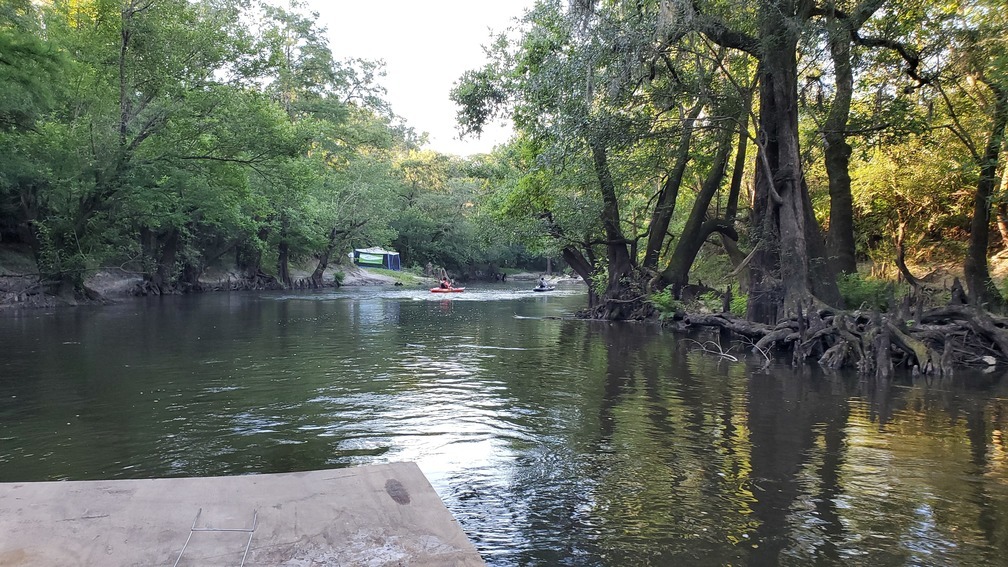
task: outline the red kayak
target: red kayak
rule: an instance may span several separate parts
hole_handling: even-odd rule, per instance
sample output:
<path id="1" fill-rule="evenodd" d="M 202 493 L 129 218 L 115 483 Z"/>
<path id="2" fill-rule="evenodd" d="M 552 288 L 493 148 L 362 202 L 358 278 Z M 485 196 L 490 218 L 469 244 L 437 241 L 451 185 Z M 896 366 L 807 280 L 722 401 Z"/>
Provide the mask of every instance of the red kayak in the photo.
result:
<path id="1" fill-rule="evenodd" d="M 452 293 L 463 292 L 465 289 L 465 287 L 445 288 L 435 287 L 437 288 L 431 288 L 429 292 L 436 293 Z"/>

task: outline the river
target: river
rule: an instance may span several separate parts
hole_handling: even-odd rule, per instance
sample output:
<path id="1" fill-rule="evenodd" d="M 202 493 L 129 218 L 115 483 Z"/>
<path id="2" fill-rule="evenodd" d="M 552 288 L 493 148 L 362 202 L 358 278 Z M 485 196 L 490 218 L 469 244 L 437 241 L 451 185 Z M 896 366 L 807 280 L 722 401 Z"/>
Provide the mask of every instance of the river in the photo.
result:
<path id="1" fill-rule="evenodd" d="M 489 565 L 1002 565 L 1008 555 L 1008 395 L 1000 373 L 961 372 L 949 382 L 897 379 L 890 385 L 858 380 L 856 376 L 776 365 L 766 368 L 741 346 L 731 352 L 747 357 L 738 363 L 698 349 L 698 343 L 648 325 L 580 321 L 569 317 L 586 302 L 583 288 L 573 287 L 542 294 L 495 285 L 443 298 L 415 288 L 361 288 L 299 293 L 223 293 L 126 301 L 118 305 L 0 313 L 0 481 L 112 479 L 272 473 L 415 460 Z"/>

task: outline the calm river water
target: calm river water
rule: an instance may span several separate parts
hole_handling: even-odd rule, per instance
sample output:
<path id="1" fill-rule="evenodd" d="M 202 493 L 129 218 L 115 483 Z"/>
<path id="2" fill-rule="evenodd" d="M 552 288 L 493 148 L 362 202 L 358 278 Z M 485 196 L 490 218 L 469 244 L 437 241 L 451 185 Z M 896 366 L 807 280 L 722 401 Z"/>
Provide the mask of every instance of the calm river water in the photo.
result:
<path id="1" fill-rule="evenodd" d="M 449 298 L 403 288 L 363 288 L 300 294 L 235 293 L 162 298 L 99 307 L 0 315 L 0 481 L 74 480 L 272 473 L 408 460 L 417 462 L 489 565 L 1004 565 L 1008 559 L 1008 394 L 999 374 L 960 374 L 950 384 L 900 381 L 887 386 L 780 365 L 761 372 L 758 359 L 734 363 L 700 351 L 692 341 L 644 325 L 595 323 L 563 318 L 585 305 L 583 287 L 542 294 L 498 288 L 473 288 Z"/>

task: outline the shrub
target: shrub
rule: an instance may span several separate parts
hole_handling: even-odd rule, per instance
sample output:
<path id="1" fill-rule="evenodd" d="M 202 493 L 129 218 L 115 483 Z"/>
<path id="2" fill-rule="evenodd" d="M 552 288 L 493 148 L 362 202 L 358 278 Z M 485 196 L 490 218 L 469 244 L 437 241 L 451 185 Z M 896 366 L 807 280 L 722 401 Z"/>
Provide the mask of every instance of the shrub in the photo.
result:
<path id="1" fill-rule="evenodd" d="M 838 285 L 840 293 L 845 303 L 848 308 L 858 308 L 863 306 L 869 309 L 884 311 L 888 310 L 895 291 L 894 285 L 890 282 L 874 279 L 866 279 L 856 274 L 845 274 L 838 277 Z"/>
<path id="2" fill-rule="evenodd" d="M 683 303 L 673 297 L 670 287 L 660 291 L 653 293 L 649 296 L 648 300 L 656 309 L 659 313 L 659 318 L 664 319 L 670 317 L 677 311 L 683 310 Z"/>
<path id="3" fill-rule="evenodd" d="M 730 310 L 733 315 L 744 318 L 747 313 L 748 296 L 745 294 L 737 294 L 732 297 L 730 306 Z"/>
<path id="4" fill-rule="evenodd" d="M 711 313 L 717 313 L 721 311 L 723 306 L 723 295 L 715 291 L 708 291 L 698 296 L 697 301 Z"/>

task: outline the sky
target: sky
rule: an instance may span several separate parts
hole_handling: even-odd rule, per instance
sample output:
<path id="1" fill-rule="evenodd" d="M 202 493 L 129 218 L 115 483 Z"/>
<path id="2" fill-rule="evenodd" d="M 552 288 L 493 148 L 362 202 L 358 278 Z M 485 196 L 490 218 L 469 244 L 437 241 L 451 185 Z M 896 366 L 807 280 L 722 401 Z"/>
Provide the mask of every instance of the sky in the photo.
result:
<path id="1" fill-rule="evenodd" d="M 455 119 L 457 108 L 450 98 L 450 90 L 465 71 L 482 67 L 487 59 L 482 47 L 490 42 L 491 34 L 503 31 L 532 6 L 534 0 L 386 0 L 379 2 L 352 0 L 307 0 L 307 9 L 319 14 L 319 24 L 327 28 L 332 52 L 337 59 L 360 58 L 385 60 L 386 76 L 381 80 L 393 111 L 418 131 L 429 133 L 429 149 L 462 156 L 488 152 L 496 145 L 506 142 L 511 133 L 510 126 L 497 124 L 488 127 L 480 138 L 469 137 L 459 141 Z"/>

